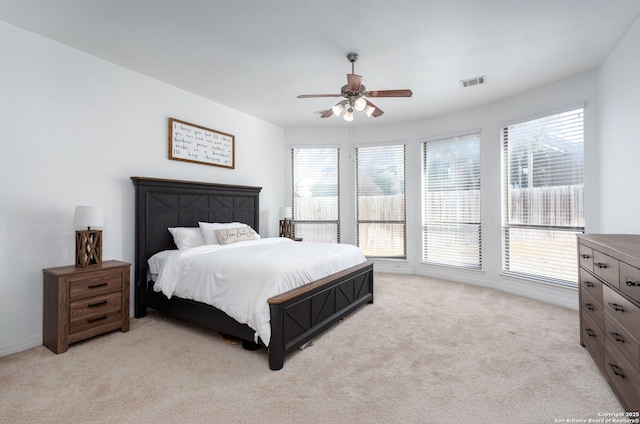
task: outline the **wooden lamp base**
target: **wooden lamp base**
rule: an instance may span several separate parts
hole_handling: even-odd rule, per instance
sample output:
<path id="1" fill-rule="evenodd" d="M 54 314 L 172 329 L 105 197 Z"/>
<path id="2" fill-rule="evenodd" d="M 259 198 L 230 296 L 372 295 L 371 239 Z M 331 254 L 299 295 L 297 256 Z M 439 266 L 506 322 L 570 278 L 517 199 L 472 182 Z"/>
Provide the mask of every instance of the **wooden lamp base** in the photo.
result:
<path id="1" fill-rule="evenodd" d="M 96 230 L 86 229 L 88 230 L 76 231 L 76 267 L 86 267 L 92 265 L 102 265 L 102 230 Z"/>
<path id="2" fill-rule="evenodd" d="M 292 221 L 289 219 L 283 219 L 279 221 L 279 236 L 282 237 L 292 238 Z"/>

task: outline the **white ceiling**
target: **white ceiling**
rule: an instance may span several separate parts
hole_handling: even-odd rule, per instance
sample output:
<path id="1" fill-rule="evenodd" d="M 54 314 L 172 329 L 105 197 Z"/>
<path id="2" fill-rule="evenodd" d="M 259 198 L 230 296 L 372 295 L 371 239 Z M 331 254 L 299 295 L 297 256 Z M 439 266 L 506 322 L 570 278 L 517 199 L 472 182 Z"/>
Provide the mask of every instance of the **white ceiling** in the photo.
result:
<path id="1" fill-rule="evenodd" d="M 345 56 L 353 50 L 361 56 L 355 66 L 368 90 L 412 89 L 413 98 L 371 100 L 386 112 L 379 118 L 369 118 L 358 112 L 354 125 L 384 124 L 422 119 L 490 102 L 598 67 L 640 14 L 639 0 L 289 0 L 0 0 L 0 20 L 36 33 L 282 127 L 348 126 L 341 118 L 320 119 L 315 112 L 329 108 L 340 98 L 296 99 L 299 94 L 338 93 L 352 67 Z M 459 80 L 485 75 L 487 84 L 463 89 Z"/>

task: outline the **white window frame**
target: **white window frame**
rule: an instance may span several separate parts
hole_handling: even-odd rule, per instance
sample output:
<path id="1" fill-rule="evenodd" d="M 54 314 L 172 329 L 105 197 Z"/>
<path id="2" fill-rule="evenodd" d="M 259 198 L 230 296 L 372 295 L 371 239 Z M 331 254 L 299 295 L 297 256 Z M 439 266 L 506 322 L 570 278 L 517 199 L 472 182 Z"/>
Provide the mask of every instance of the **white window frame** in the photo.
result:
<path id="1" fill-rule="evenodd" d="M 585 103 L 579 103 L 506 123 L 501 126 L 502 160 L 502 251 L 503 273 L 510 275 L 562 286 L 577 287 L 578 271 L 575 235 L 584 232 L 584 113 Z M 542 128 L 544 120 L 560 120 L 562 116 L 573 116 L 578 124 L 568 128 L 571 133 L 561 134 L 556 131 L 543 139 L 536 136 L 541 132 L 532 133 L 534 128 Z M 516 142 L 514 136 L 519 140 L 527 139 L 530 143 L 526 151 L 519 151 L 521 157 L 526 152 L 527 164 L 519 160 L 517 169 L 511 165 L 514 146 L 508 144 Z M 539 181 L 560 178 L 567 181 L 571 180 L 572 184 L 543 184 Z M 515 136 L 518 127 L 522 128 L 530 123 L 530 135 Z M 577 166 L 557 168 L 556 165 L 571 164 L 578 159 Z M 540 177 L 546 165 L 548 177 Z M 523 202 L 529 205 L 524 212 L 517 212 L 525 207 Z M 516 181 L 514 171 L 519 175 Z M 555 155 L 565 155 L 554 159 Z M 571 207 L 566 208 L 567 200 Z M 562 144 L 569 147 L 562 148 Z"/>
<path id="2" fill-rule="evenodd" d="M 421 144 L 422 212 L 422 248 L 421 263 L 473 270 L 482 270 L 482 231 L 480 139 L 481 133 L 479 129 L 466 131 L 422 140 Z M 439 143 L 445 148 L 448 142 L 454 150 L 462 143 L 474 142 L 477 155 L 461 159 L 466 161 L 457 165 L 458 173 L 451 169 L 450 162 L 460 159 L 459 153 L 441 157 L 440 161 L 432 162 L 428 155 L 436 152 L 429 153 L 428 148 Z M 433 166 L 446 166 L 443 176 L 448 180 L 441 183 L 433 180 L 433 173 L 439 171 L 429 168 Z M 439 193 L 443 194 L 439 200 L 434 197 Z"/>
<path id="3" fill-rule="evenodd" d="M 340 243 L 340 148 L 335 146 L 292 146 L 290 151 L 291 159 L 291 181 L 292 211 L 293 215 L 292 224 L 292 232 L 294 237 L 300 237 L 307 241 L 328 242 Z M 335 219 L 313 219 L 313 216 L 318 214 L 317 210 L 327 206 L 321 204 L 322 202 L 307 207 L 306 212 L 301 210 L 300 198 L 296 194 L 298 189 L 303 189 L 297 186 L 300 181 L 301 176 L 296 174 L 296 150 L 310 150 L 335 151 L 335 176 L 336 180 L 335 185 L 329 188 L 335 191 L 336 197 L 335 202 L 328 201 L 329 206 L 334 203 L 337 209 L 330 214 L 335 215 Z M 332 231 L 321 230 L 321 227 L 335 226 L 335 233 Z M 319 174 L 314 177 L 319 180 L 323 170 L 314 169 L 311 171 Z M 305 187 L 304 190 L 309 191 L 311 187 Z M 314 225 L 318 226 L 314 231 Z M 325 177 L 322 181 L 326 181 Z"/>
<path id="4" fill-rule="evenodd" d="M 406 200 L 406 143 L 399 141 L 389 141 L 391 142 L 362 144 L 355 146 L 355 160 L 356 234 L 356 243 L 362 250 L 366 256 L 379 259 L 407 259 Z M 381 152 L 385 148 L 402 150 L 401 187 L 389 187 L 383 183 L 374 187 L 384 190 L 390 189 L 400 192 L 393 196 L 379 196 L 363 195 L 367 182 L 360 178 L 360 163 L 365 159 L 380 158 Z M 374 217 L 361 211 L 362 203 L 371 201 L 377 196 L 380 206 L 379 213 Z M 387 165 L 398 167 L 399 163 L 395 161 Z M 394 243 L 389 243 L 389 233 Z M 361 155 L 365 155 L 369 153 L 369 157 L 365 156 L 361 159 Z M 374 189 L 371 185 L 367 190 Z M 393 180 L 397 182 L 397 175 Z M 364 229 L 369 226 L 370 231 Z M 371 178 L 370 173 L 366 176 Z M 397 232 L 401 233 L 399 238 Z"/>

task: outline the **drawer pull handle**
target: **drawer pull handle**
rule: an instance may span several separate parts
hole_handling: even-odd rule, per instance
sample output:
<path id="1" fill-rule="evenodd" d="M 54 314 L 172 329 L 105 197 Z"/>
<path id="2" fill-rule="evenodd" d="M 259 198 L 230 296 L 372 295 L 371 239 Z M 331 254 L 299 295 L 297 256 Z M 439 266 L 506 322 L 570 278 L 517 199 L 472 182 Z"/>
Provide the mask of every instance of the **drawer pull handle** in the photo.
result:
<path id="1" fill-rule="evenodd" d="M 591 311 L 595 310 L 595 309 L 592 304 L 588 303 L 586 303 L 585 306 L 586 309 Z"/>
<path id="2" fill-rule="evenodd" d="M 609 266 L 603 263 L 595 263 L 594 265 L 601 269 L 605 269 Z"/>
<path id="3" fill-rule="evenodd" d="M 589 281 L 584 281 L 583 284 L 589 288 L 593 288 L 594 286 L 594 284 Z"/>
<path id="4" fill-rule="evenodd" d="M 589 337 L 596 337 L 596 333 L 591 329 L 590 328 L 586 328 L 585 331 Z"/>
<path id="5" fill-rule="evenodd" d="M 104 305 L 108 303 L 107 299 L 102 301 L 89 304 L 88 303 L 88 307 L 93 308 L 91 307 L 96 307 Z"/>
<path id="6" fill-rule="evenodd" d="M 580 256 L 584 259 L 588 259 L 591 257 L 587 254 L 583 254 Z"/>
<path id="7" fill-rule="evenodd" d="M 640 282 L 636 281 L 626 281 L 626 285 L 629 286 L 640 286 Z"/>
<path id="8" fill-rule="evenodd" d="M 624 312 L 624 308 L 616 303 L 608 302 L 608 305 L 616 311 Z"/>
<path id="9" fill-rule="evenodd" d="M 625 376 L 621 368 L 615 364 L 609 362 L 609 365 L 612 370 L 616 376 L 621 376 L 619 377 L 625 378 Z"/>
<path id="10" fill-rule="evenodd" d="M 617 332 L 611 331 L 609 333 L 616 342 L 620 342 L 625 343 L 624 337 L 623 339 Z"/>
<path id="11" fill-rule="evenodd" d="M 103 320 L 107 318 L 107 315 L 101 315 L 101 316 L 93 318 L 86 319 L 88 323 L 92 323 L 98 321 Z"/>
<path id="12" fill-rule="evenodd" d="M 89 289 L 93 289 L 106 286 L 109 284 L 107 282 L 103 282 L 101 283 L 93 284 L 88 286 Z"/>

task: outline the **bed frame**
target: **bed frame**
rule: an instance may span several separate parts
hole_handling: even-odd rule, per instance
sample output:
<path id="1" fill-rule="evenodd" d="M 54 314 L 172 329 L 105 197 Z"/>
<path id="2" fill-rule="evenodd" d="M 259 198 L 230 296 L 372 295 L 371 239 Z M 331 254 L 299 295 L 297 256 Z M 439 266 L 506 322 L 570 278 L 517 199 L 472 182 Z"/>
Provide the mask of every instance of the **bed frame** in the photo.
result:
<path id="1" fill-rule="evenodd" d="M 174 297 L 168 299 L 161 293 L 154 292 L 147 273 L 147 260 L 154 254 L 163 250 L 176 248 L 168 229 L 172 227 L 198 227 L 198 221 L 211 222 L 242 222 L 259 231 L 259 199 L 260 187 L 227 185 L 137 177 L 131 177 L 135 188 L 135 286 L 134 317 L 139 318 L 145 316 L 148 308 L 240 338 L 246 349 L 254 350 L 264 345 L 259 339 L 259 344 L 253 343 L 255 331 L 246 325 L 236 321 L 220 310 L 206 304 Z M 269 299 L 271 318 L 271 339 L 268 351 L 270 369 L 278 370 L 283 367 L 285 355 L 301 346 L 350 312 L 367 303 L 373 303 L 373 263 L 367 262 Z"/>

